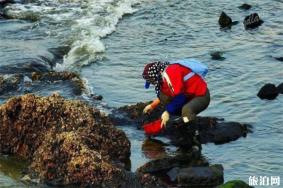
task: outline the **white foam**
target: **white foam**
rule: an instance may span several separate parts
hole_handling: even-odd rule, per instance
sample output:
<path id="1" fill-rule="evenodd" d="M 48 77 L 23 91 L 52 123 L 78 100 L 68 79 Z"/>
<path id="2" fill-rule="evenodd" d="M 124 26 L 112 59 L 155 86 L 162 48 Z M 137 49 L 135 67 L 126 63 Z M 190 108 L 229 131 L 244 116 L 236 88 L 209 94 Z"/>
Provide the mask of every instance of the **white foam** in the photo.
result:
<path id="1" fill-rule="evenodd" d="M 55 69 L 60 70 L 76 70 L 80 67 L 87 64 L 92 63 L 101 58 L 103 58 L 103 54 L 106 50 L 104 45 L 101 40 L 103 38 L 115 31 L 116 26 L 123 15 L 135 12 L 134 6 L 139 0 L 38 0 L 33 3 L 25 4 L 14 4 L 10 5 L 5 8 L 5 14 L 11 18 L 22 19 L 26 19 L 35 21 L 34 30 L 38 29 L 45 30 L 45 32 L 48 36 L 57 38 L 61 43 L 70 45 L 71 49 L 68 54 L 65 55 L 63 64 L 58 65 Z M 42 26 L 47 28 L 41 28 Z"/>
<path id="2" fill-rule="evenodd" d="M 113 6 L 114 1 L 109 0 L 107 1 L 102 1 L 99 7 L 97 4 L 91 4 L 88 8 L 89 10 L 86 15 L 81 18 L 76 20 L 76 24 L 72 26 L 73 31 L 78 31 L 78 35 L 76 39 L 72 44 L 72 48 L 69 53 L 65 56 L 63 65 L 67 67 L 64 68 L 71 68 L 89 64 L 96 61 L 97 59 L 101 58 L 101 54 L 105 51 L 105 45 L 101 42 L 101 38 L 105 37 L 115 31 L 117 24 L 124 14 L 129 14 L 135 11 L 132 7 L 134 1 L 126 0 L 128 1 L 120 1 Z"/>

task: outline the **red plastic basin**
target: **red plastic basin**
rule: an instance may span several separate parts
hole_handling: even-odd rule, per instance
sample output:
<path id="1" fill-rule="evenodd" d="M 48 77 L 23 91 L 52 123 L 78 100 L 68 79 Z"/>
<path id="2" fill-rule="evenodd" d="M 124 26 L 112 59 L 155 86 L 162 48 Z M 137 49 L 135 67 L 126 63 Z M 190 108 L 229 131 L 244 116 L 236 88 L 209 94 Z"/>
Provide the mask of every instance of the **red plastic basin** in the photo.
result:
<path id="1" fill-rule="evenodd" d="M 159 133 L 162 129 L 161 124 L 161 119 L 156 120 L 154 121 L 143 125 L 143 128 L 146 134 L 149 135 L 155 135 Z"/>

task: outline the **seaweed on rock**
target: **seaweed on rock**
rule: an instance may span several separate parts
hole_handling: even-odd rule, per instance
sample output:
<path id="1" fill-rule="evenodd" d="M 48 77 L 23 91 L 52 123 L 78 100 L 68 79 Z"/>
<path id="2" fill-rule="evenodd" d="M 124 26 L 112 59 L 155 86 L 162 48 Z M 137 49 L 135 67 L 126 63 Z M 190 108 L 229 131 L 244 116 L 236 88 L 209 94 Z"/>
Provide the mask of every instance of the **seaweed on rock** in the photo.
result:
<path id="1" fill-rule="evenodd" d="M 34 178 L 39 177 L 42 182 L 64 185 L 71 184 L 78 184 L 83 186 L 94 185 L 103 185 L 117 187 L 122 186 L 131 175 L 125 169 L 125 163 L 129 160 L 130 152 L 130 143 L 125 134 L 125 133 L 115 128 L 107 117 L 96 110 L 79 101 L 67 100 L 57 94 L 47 97 L 41 97 L 30 94 L 18 97 L 13 97 L 4 104 L 0 106 L 0 153 L 17 155 L 27 159 L 31 164 L 29 168 L 30 175 Z"/>

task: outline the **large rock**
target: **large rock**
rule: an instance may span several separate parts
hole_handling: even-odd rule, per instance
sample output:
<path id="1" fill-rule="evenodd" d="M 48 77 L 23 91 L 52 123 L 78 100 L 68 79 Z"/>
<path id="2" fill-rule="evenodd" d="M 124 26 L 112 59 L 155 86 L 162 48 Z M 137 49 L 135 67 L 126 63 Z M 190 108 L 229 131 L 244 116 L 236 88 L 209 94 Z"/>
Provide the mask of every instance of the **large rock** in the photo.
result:
<path id="1" fill-rule="evenodd" d="M 130 143 L 125 134 L 114 127 L 108 118 L 97 110 L 88 106 L 81 102 L 77 101 L 69 101 L 55 94 L 49 97 L 41 97 L 30 94 L 19 97 L 15 97 L 0 106 L 0 153 L 7 154 L 13 154 L 27 159 L 31 164 L 30 169 L 30 173 L 33 178 L 39 177 L 42 182 L 61 185 L 72 184 L 78 184 L 84 186 L 91 186 L 95 185 L 109 187 L 126 187 L 122 184 L 133 178 L 125 171 L 126 163 L 129 159 L 130 153 Z"/>
<path id="2" fill-rule="evenodd" d="M 214 165 L 210 166 L 204 157 L 194 158 L 191 152 L 185 152 L 187 153 L 180 154 L 176 156 L 169 156 L 159 159 L 151 161 L 138 168 L 137 173 L 144 185 L 150 184 L 153 187 L 214 187 L 223 183 L 223 167 L 220 165 Z"/>
<path id="3" fill-rule="evenodd" d="M 175 123 L 173 122 L 169 123 L 166 129 L 160 133 L 160 136 L 164 136 L 168 137 L 173 145 L 184 148 L 190 148 L 192 145 L 192 137 L 188 136 L 192 134 L 192 127 L 199 127 L 200 131 L 200 137 L 201 143 L 211 143 L 221 144 L 236 140 L 241 137 L 246 136 L 246 134 L 252 131 L 250 125 L 240 123 L 236 122 L 227 122 L 217 118 L 213 117 L 197 117 L 196 121 L 189 126 L 183 126 L 183 124 L 179 122 Z M 143 123 L 152 121 L 160 118 L 164 108 L 161 106 L 154 110 L 152 114 L 148 117 L 143 115 L 142 112 L 143 108 L 149 103 L 137 103 L 136 105 L 124 106 L 112 112 L 115 114 L 121 114 L 119 117 L 112 115 L 112 118 L 115 124 L 119 125 L 119 123 L 127 121 L 126 123 L 136 125 L 139 129 Z"/>
<path id="4" fill-rule="evenodd" d="M 119 161 L 119 157 L 122 154 L 111 155 L 112 151 L 109 151 L 116 148 L 107 147 L 107 145 L 114 144 L 119 147 L 119 140 L 104 139 L 103 141 L 99 140 L 98 136 L 87 129 L 83 129 L 76 131 L 64 132 L 60 134 L 55 134 L 51 133 L 45 137 L 44 144 L 40 145 L 38 149 L 35 152 L 32 163 L 29 170 L 44 182 L 53 185 L 79 185 L 83 187 L 91 186 L 96 187 L 126 187 L 128 178 L 131 174 L 118 165 L 115 165 L 115 161 Z"/>
<path id="5" fill-rule="evenodd" d="M 275 99 L 278 95 L 279 93 L 278 89 L 274 84 L 268 83 L 269 84 L 265 84 L 259 91 L 257 95 L 260 99 L 266 99 L 271 100 Z"/>
<path id="6" fill-rule="evenodd" d="M 246 16 L 243 22 L 244 25 L 246 29 L 251 29 L 255 28 L 259 26 L 263 23 L 263 19 L 262 21 L 257 13 L 252 13 L 254 14 L 250 14 L 249 16 Z"/>
<path id="7" fill-rule="evenodd" d="M 205 167 L 193 167 L 185 168 L 180 170 L 177 176 L 178 186 L 183 187 L 198 187 L 213 188 L 218 185 L 222 184 L 224 180 L 223 168 L 222 165 L 211 165 L 213 166 Z"/>
<path id="8" fill-rule="evenodd" d="M 208 167 L 208 163 L 206 159 L 202 157 L 195 158 L 191 152 L 185 152 L 187 153 L 182 153 L 175 156 L 168 156 L 158 159 L 150 161 L 145 164 L 137 169 L 137 174 L 140 180 L 140 181 L 144 187 L 176 187 L 180 185 L 177 181 L 177 177 L 180 171 L 185 168 L 192 167 L 197 167 L 201 166 L 204 167 Z"/>

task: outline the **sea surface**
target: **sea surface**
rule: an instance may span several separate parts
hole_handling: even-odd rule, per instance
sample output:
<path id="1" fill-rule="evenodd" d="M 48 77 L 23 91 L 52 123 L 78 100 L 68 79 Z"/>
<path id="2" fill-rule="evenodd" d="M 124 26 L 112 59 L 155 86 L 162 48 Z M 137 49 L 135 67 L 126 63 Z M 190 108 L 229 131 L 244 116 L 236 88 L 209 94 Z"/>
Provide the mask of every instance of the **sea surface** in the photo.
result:
<path id="1" fill-rule="evenodd" d="M 236 179 L 240 179 L 248 183 L 250 176 L 280 176 L 282 186 L 283 172 L 283 146 L 281 142 L 283 137 L 283 94 L 272 101 L 260 100 L 256 95 L 260 88 L 266 83 L 273 83 L 277 85 L 283 82 L 283 63 L 273 57 L 283 57 L 283 0 L 252 0 L 248 2 L 253 7 L 247 11 L 237 8 L 244 2 L 239 0 L 230 1 L 226 0 L 211 1 L 207 0 L 200 1 L 196 0 L 31 0 L 6 6 L 3 12 L 11 19 L 0 19 L 0 74 L 25 73 L 41 70 L 70 71 L 77 72 L 84 80 L 89 93 L 94 93 L 104 96 L 103 101 L 98 105 L 103 110 L 149 100 L 155 98 L 154 89 L 145 90 L 141 74 L 145 63 L 155 60 L 168 60 L 193 57 L 202 61 L 209 67 L 209 72 L 206 78 L 211 94 L 211 103 L 207 110 L 201 113 L 202 116 L 215 116 L 226 120 L 247 123 L 253 125 L 255 131 L 246 137 L 230 143 L 222 145 L 207 144 L 203 146 L 203 154 L 211 164 L 219 163 L 224 166 L 225 181 Z M 20 181 L 22 165 L 17 159 L 5 156 L 0 156 L 0 187 L 25 187 Z M 150 159 L 142 150 L 145 138 L 142 131 L 137 130 L 133 127 L 125 125 L 120 128 L 125 131 L 131 140 L 132 148 L 131 163 L 133 171 Z M 254 12 L 258 13 L 264 23 L 256 29 L 246 31 L 242 22 L 246 16 Z M 223 10 L 234 20 L 240 23 L 229 29 L 219 29 L 218 18 Z M 41 95 L 48 95 L 55 91 L 69 98 L 79 98 L 65 93 L 64 87 L 49 87 L 34 92 Z M 212 60 L 210 54 L 216 51 L 222 52 L 225 59 L 221 61 Z M 0 96 L 1 104 L 10 97 L 20 93 L 10 93 Z M 169 155 L 173 152 L 174 148 L 164 149 Z M 83 98 L 87 99 L 87 94 Z"/>

